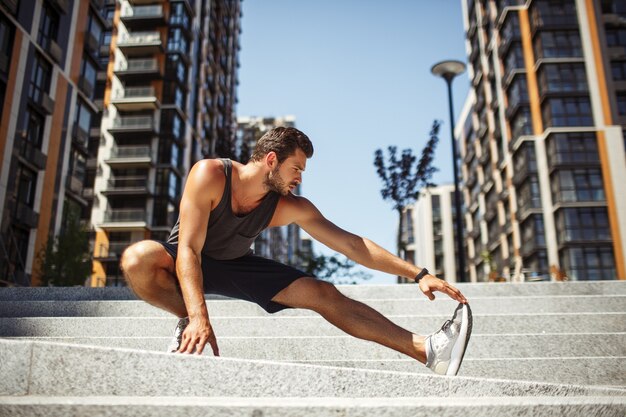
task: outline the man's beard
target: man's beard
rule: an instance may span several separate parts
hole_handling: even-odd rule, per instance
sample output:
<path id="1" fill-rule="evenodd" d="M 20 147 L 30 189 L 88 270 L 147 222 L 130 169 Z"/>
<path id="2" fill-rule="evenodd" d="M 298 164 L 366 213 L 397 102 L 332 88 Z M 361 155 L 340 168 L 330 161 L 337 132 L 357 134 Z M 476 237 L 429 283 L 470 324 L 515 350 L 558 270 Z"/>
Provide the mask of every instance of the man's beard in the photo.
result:
<path id="1" fill-rule="evenodd" d="M 278 171 L 280 166 L 277 166 L 274 170 L 267 174 L 264 180 L 264 184 L 269 190 L 280 194 L 284 196 L 289 195 L 289 187 L 288 187 Z"/>

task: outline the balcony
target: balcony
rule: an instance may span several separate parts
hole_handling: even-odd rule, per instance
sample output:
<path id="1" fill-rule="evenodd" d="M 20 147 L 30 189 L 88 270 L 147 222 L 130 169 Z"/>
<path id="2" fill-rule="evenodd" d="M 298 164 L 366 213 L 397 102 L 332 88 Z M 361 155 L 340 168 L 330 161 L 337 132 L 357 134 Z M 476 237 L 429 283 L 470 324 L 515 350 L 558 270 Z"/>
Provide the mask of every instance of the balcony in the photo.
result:
<path id="1" fill-rule="evenodd" d="M 118 117 L 114 119 L 113 127 L 107 130 L 117 139 L 124 139 L 128 138 L 137 139 L 137 135 L 147 135 L 152 136 L 158 133 L 158 127 L 153 117 L 151 116 L 128 116 L 124 117 Z"/>
<path id="2" fill-rule="evenodd" d="M 523 241 L 522 246 L 520 249 L 520 253 L 522 257 L 528 257 L 538 251 L 542 249 L 545 249 L 545 245 L 542 245 L 536 242 L 534 238 L 530 238 L 532 239 L 525 240 Z"/>
<path id="3" fill-rule="evenodd" d="M 46 49 L 46 51 L 55 62 L 61 64 L 62 58 L 63 53 L 61 48 L 58 44 L 58 43 L 53 40 L 49 40 L 48 45 Z"/>
<path id="4" fill-rule="evenodd" d="M 123 147 L 119 147 L 112 149 L 111 155 L 105 162 L 112 167 L 126 168 L 141 167 L 150 167 L 153 163 L 151 152 L 151 148 L 148 146 L 125 146 Z"/>
<path id="5" fill-rule="evenodd" d="M 86 188 L 83 188 L 82 193 L 82 197 L 87 200 L 89 200 L 93 199 L 94 195 L 94 189 L 90 187 Z"/>
<path id="6" fill-rule="evenodd" d="M 23 203 L 18 201 L 15 206 L 14 216 L 13 221 L 17 223 L 21 224 L 29 228 L 37 228 L 39 219 L 39 213 L 35 212 L 32 208 L 27 205 Z"/>
<path id="7" fill-rule="evenodd" d="M 18 148 L 19 156 L 39 170 L 45 169 L 47 161 L 47 157 L 41 150 L 34 146 L 31 142 L 24 138 L 24 132 L 18 132 L 15 139 L 18 144 Z"/>
<path id="8" fill-rule="evenodd" d="M 104 223 L 100 224 L 100 227 L 107 229 L 125 229 L 146 228 L 148 224 L 147 219 L 147 212 L 143 209 L 113 209 L 105 212 Z"/>
<path id="9" fill-rule="evenodd" d="M 133 6 L 151 4 L 157 3 L 161 3 L 164 1 L 162 0 L 127 0 L 129 1 L 127 2 Z"/>
<path id="10" fill-rule="evenodd" d="M 128 30 L 142 30 L 164 25 L 166 23 L 162 5 L 147 5 L 143 6 L 137 5 L 132 7 L 130 6 L 122 7 L 120 18 Z"/>
<path id="11" fill-rule="evenodd" d="M 66 177 L 66 189 L 77 195 L 82 196 L 83 188 L 83 181 L 71 174 Z"/>
<path id="12" fill-rule="evenodd" d="M 48 115 L 52 115 L 54 111 L 55 102 L 48 94 L 41 90 L 37 90 L 37 99 L 32 101 L 37 107 Z"/>
<path id="13" fill-rule="evenodd" d="M 557 15 L 547 16 L 533 15 L 531 19 L 531 32 L 533 36 L 540 30 L 561 30 L 578 28 L 578 22 L 575 13 L 567 15 Z"/>
<path id="14" fill-rule="evenodd" d="M 154 54 L 163 52 L 163 45 L 161 35 L 158 31 L 149 31 L 145 32 L 136 32 L 120 37 L 117 45 L 124 55 L 128 57 L 139 55 Z"/>
<path id="15" fill-rule="evenodd" d="M 112 98 L 111 103 L 117 107 L 120 111 L 131 111 L 154 110 L 159 108 L 160 104 L 157 98 L 153 87 L 128 87 L 115 91 Z"/>
<path id="16" fill-rule="evenodd" d="M 143 80 L 145 81 L 149 81 L 162 78 L 163 72 L 159 67 L 157 59 L 152 58 L 150 59 L 130 59 L 125 62 L 120 60 L 114 71 L 119 80 L 123 82 Z"/>
<path id="17" fill-rule="evenodd" d="M 130 246 L 133 242 L 111 242 L 108 244 L 100 244 L 94 256 L 94 258 L 100 261 L 113 260 L 119 260 L 124 250 Z"/>
<path id="18" fill-rule="evenodd" d="M 149 194 L 148 185 L 148 179 L 144 176 L 130 176 L 128 177 L 118 177 L 108 180 L 107 185 L 107 189 L 102 191 L 103 194 L 108 196 L 115 195 L 131 195 L 136 196 Z"/>
<path id="19" fill-rule="evenodd" d="M 517 214 L 517 220 L 521 223 L 525 221 L 529 216 L 534 215 L 541 215 L 542 213 L 541 203 L 539 198 L 534 198 L 530 200 L 523 203 L 518 207 Z"/>
<path id="20" fill-rule="evenodd" d="M 536 168 L 530 168 L 526 162 L 519 167 L 515 167 L 515 172 L 513 176 L 512 181 L 514 185 L 518 186 L 526 180 L 529 176 L 537 173 Z"/>

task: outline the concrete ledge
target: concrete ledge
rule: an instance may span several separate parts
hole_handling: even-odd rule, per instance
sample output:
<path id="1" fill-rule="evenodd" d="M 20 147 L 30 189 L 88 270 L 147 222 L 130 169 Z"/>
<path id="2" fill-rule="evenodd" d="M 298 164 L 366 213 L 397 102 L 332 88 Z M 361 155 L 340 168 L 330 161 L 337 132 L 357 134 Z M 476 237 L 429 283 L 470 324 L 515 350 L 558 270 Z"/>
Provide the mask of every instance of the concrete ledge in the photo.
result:
<path id="1" fill-rule="evenodd" d="M 402 354 L 372 342 L 364 341 L 351 336 L 307 337 L 222 337 L 216 334 L 221 355 L 225 357 L 265 360 L 295 361 L 302 360 L 352 360 L 375 359 L 382 360 L 407 358 Z M 575 351 L 577 356 L 600 357 L 626 357 L 626 333 L 608 333 L 606 334 L 553 334 L 501 335 L 472 335 L 465 358 L 493 359 L 543 357 L 568 357 Z M 57 338 L 24 338 L 18 340 L 28 340 L 69 344 L 131 349 L 160 352 L 165 350 L 171 337 L 59 337 Z"/>
<path id="2" fill-rule="evenodd" d="M 611 296 L 539 296 L 517 297 L 486 297 L 470 299 L 473 314 L 498 314 L 504 312 L 511 314 L 544 313 L 592 313 L 600 310 L 604 312 L 626 312 L 626 295 L 615 295 Z M 167 313 L 142 301 L 3 301 L 0 305 L 0 317 L 74 317 L 78 316 L 95 317 L 172 317 Z M 424 314 L 429 315 L 451 315 L 458 303 L 442 296 L 435 301 L 430 301 L 422 297 L 413 299 L 389 299 L 363 300 L 367 304 L 386 315 Z M 211 317 L 228 316 L 268 316 L 258 305 L 249 302 L 232 300 L 215 300 L 206 302 Z M 317 314 L 307 310 L 289 309 L 277 313 L 275 317 L 288 316 L 313 316 Z"/>
<path id="3" fill-rule="evenodd" d="M 28 367 L 19 368 L 29 382 L 27 395 L 59 396 L 124 395 L 131 393 L 136 396 L 186 396 L 279 397 L 408 397 L 551 396 L 599 396 L 622 395 L 623 391 L 591 387 L 460 377 L 451 377 L 371 370 L 364 370 L 271 362 L 143 352 L 121 349 L 108 349 L 33 342 L 32 355 L 27 361 Z M 20 342 L 0 340 L 8 349 L 19 348 Z M 186 385 L 180 381 L 193 381 Z"/>
<path id="4" fill-rule="evenodd" d="M 563 398 L 541 397 L 523 397 L 477 398 L 471 397 L 449 398 L 316 398 L 293 398 L 187 397 L 137 397 L 117 396 L 79 397 L 0 397 L 0 414 L 18 417 L 27 416 L 65 417 L 69 415 L 88 415 L 92 417 L 128 416 L 161 416 L 184 415 L 188 417 L 223 416 L 346 416 L 367 416 L 430 417 L 434 415 L 446 417 L 500 416 L 504 417 L 535 416 L 585 416 L 622 417 L 626 411 L 626 397 L 575 397 Z"/>
<path id="5" fill-rule="evenodd" d="M 167 337 L 171 336 L 177 320 L 171 317 L 34 317 L 0 318 L 0 337 L 96 337 L 100 336 L 117 337 Z M 496 314 L 474 315 L 473 334 L 498 334 L 504 331 L 509 334 L 547 333 L 593 333 L 626 332 L 626 313 L 532 313 L 530 314 Z M 249 337 L 270 336 L 276 337 L 295 336 L 341 336 L 346 334 L 329 323 L 319 315 L 302 317 L 294 316 L 211 317 L 211 322 L 216 333 L 222 337 L 235 336 Z M 446 315 L 390 315 L 389 319 L 400 326 L 420 334 L 428 334 L 439 328 L 450 317 Z"/>

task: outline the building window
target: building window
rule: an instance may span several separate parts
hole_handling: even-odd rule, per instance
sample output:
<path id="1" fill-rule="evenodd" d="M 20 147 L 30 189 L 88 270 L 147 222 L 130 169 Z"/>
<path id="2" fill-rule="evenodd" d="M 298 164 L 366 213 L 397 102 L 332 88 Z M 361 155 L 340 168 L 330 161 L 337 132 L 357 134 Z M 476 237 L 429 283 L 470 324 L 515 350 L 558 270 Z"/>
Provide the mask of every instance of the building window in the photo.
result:
<path id="1" fill-rule="evenodd" d="M 626 15 L 626 3 L 622 1 L 616 0 L 602 0 L 601 2 L 602 14 L 611 14 Z"/>
<path id="2" fill-rule="evenodd" d="M 83 59 L 81 65 L 81 75 L 86 83 L 82 91 L 88 98 L 92 99 L 93 97 L 94 88 L 96 84 L 97 76 L 97 68 L 95 63 L 87 55 L 83 55 Z"/>
<path id="3" fill-rule="evenodd" d="M 56 41 L 59 27 L 59 14 L 44 1 L 41 11 L 41 17 L 37 41 L 40 46 L 45 50 L 49 49 L 51 41 Z"/>
<path id="4" fill-rule="evenodd" d="M 528 103 L 529 99 L 528 94 L 527 82 L 525 74 L 520 75 L 516 76 L 511 84 L 507 90 L 508 104 L 508 108 L 513 108 L 522 103 Z"/>
<path id="5" fill-rule="evenodd" d="M 78 127 L 86 133 L 89 133 L 92 125 L 92 121 L 93 113 L 87 105 L 80 99 L 78 99 L 77 102 L 76 117 L 75 122 Z M 85 143 L 86 148 L 88 145 L 88 143 Z"/>
<path id="6" fill-rule="evenodd" d="M 587 82 L 584 64 L 579 63 L 573 64 L 556 64 L 542 65 L 539 74 L 539 86 L 541 94 L 556 92 L 582 92 L 587 91 Z"/>
<path id="7" fill-rule="evenodd" d="M 534 208 L 541 208 L 541 199 L 538 176 L 532 175 L 527 182 L 526 180 L 519 189 L 518 198 L 518 212 L 522 213 L 529 209 Z"/>
<path id="8" fill-rule="evenodd" d="M 548 139 L 548 145 L 547 149 L 549 165 L 553 166 L 556 164 L 579 164 L 584 163 L 599 164 L 599 157 L 595 133 L 560 133 L 550 135 Z"/>
<path id="9" fill-rule="evenodd" d="M 577 21 L 576 8 L 571 0 L 552 0 L 548 2 L 536 2 L 532 3 L 531 18 L 531 27 L 534 29 L 539 27 L 554 26 L 576 25 Z"/>
<path id="10" fill-rule="evenodd" d="M 169 31 L 167 47 L 168 52 L 178 52 L 186 56 L 188 52 L 188 41 L 182 30 L 178 28 L 174 28 Z"/>
<path id="11" fill-rule="evenodd" d="M 505 70 L 504 79 L 507 79 L 511 71 L 518 69 L 525 69 L 525 64 L 522 47 L 520 42 L 515 42 L 510 49 L 504 60 L 504 64 Z"/>
<path id="12" fill-rule="evenodd" d="M 170 14 L 170 24 L 184 27 L 186 29 L 190 29 L 190 18 L 187 12 L 186 8 L 183 3 L 172 3 L 170 7 L 171 7 Z"/>
<path id="13" fill-rule="evenodd" d="M 86 161 L 84 156 L 81 152 L 76 149 L 72 149 L 70 156 L 68 172 L 69 175 L 79 180 L 83 184 L 85 179 L 86 173 Z"/>
<path id="14" fill-rule="evenodd" d="M 35 55 L 31 77 L 31 81 L 29 85 L 29 97 L 36 103 L 41 103 L 44 94 L 48 93 L 50 86 L 52 71 L 51 65 L 38 55 Z"/>
<path id="15" fill-rule="evenodd" d="M 546 101 L 542 108 L 544 127 L 560 126 L 589 126 L 593 125 L 593 120 L 590 105 L 590 100 L 586 97 L 570 97 L 566 98 L 553 98 Z"/>
<path id="16" fill-rule="evenodd" d="M 582 52 L 581 43 L 579 34 L 577 30 L 571 30 L 567 31 L 559 31 L 541 32 L 536 38 L 534 45 L 535 55 L 536 59 L 545 58 L 574 57 L 582 57 Z"/>
<path id="17" fill-rule="evenodd" d="M 514 140 L 521 136 L 528 135 L 532 135 L 532 126 L 530 114 L 530 107 L 525 106 L 520 108 L 520 109 L 510 123 L 511 125 L 512 139 Z"/>
<path id="18" fill-rule="evenodd" d="M 618 93 L 617 94 L 617 102 L 618 114 L 622 116 L 626 116 L 626 92 L 620 92 Z"/>
<path id="19" fill-rule="evenodd" d="M 42 143 L 43 139 L 43 135 L 45 119 L 35 111 L 31 107 L 27 106 L 25 114 L 24 123 L 24 127 L 25 137 L 22 137 L 37 148 L 41 148 Z"/>
<path id="20" fill-rule="evenodd" d="M 558 171 L 551 177 L 551 185 L 553 198 L 554 202 L 573 202 L 596 201 L 604 201 L 605 199 L 602 176 L 600 169 L 576 169 L 574 170 L 564 170 Z"/>
<path id="21" fill-rule="evenodd" d="M 101 44 L 103 29 L 102 25 L 98 19 L 90 12 L 87 24 L 87 32 L 92 35 L 99 45 Z"/>
<path id="22" fill-rule="evenodd" d="M 16 198 L 19 203 L 22 203 L 31 208 L 35 207 L 34 206 L 35 193 L 37 180 L 37 173 L 24 166 L 19 164 L 17 175 L 17 183 Z"/>
<path id="23" fill-rule="evenodd" d="M 595 241 L 600 240 L 607 241 L 611 238 L 610 233 L 607 209 L 603 207 L 595 207 L 591 208 L 567 208 L 557 211 L 555 218 L 557 230 L 559 238 L 558 243 Z"/>
<path id="24" fill-rule="evenodd" d="M 612 61 L 611 64 L 611 68 L 613 79 L 616 81 L 622 81 L 626 80 L 626 61 Z"/>
<path id="25" fill-rule="evenodd" d="M 605 32 L 607 45 L 609 47 L 623 47 L 626 43 L 626 28 L 607 27 Z"/>
<path id="26" fill-rule="evenodd" d="M 590 280 L 615 279 L 615 265 L 612 247 L 600 247 L 586 246 L 577 248 L 567 248 L 562 251 L 560 255 L 562 265 L 569 278 L 573 280 Z"/>
<path id="27" fill-rule="evenodd" d="M 10 59 L 12 53 L 13 39 L 14 33 L 13 26 L 0 15 L 0 74 L 8 76 Z M 0 101 L 0 105 L 1 107 L 4 101 Z"/>

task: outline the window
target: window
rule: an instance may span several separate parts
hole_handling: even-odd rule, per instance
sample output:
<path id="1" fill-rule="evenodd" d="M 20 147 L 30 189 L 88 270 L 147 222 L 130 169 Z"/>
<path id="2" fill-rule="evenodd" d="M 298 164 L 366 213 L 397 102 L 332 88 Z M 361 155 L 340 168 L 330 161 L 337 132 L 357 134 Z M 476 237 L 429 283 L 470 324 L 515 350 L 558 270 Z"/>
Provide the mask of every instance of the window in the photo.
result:
<path id="1" fill-rule="evenodd" d="M 24 166 L 19 164 L 16 177 L 17 177 L 17 183 L 16 198 L 19 203 L 22 203 L 31 208 L 33 208 L 37 178 L 37 173 Z"/>
<path id="2" fill-rule="evenodd" d="M 579 34 L 577 30 L 572 30 L 568 31 L 561 31 L 541 32 L 537 37 L 534 44 L 535 55 L 537 59 L 542 58 L 573 57 L 582 57 L 582 52 L 581 43 Z"/>
<path id="3" fill-rule="evenodd" d="M 84 155 L 76 149 L 71 150 L 69 163 L 68 174 L 80 180 L 82 185 L 83 181 L 84 182 L 86 174 L 86 161 Z"/>
<path id="4" fill-rule="evenodd" d="M 514 140 L 521 136 L 528 135 L 532 135 L 532 127 L 530 115 L 530 107 L 525 106 L 520 108 L 520 109 L 510 123 L 511 125 L 512 139 Z"/>
<path id="5" fill-rule="evenodd" d="M 8 75 L 10 59 L 12 53 L 13 39 L 13 26 L 8 22 L 0 14 L 0 74 Z M 0 102 L 0 106 L 2 106 L 3 101 Z"/>
<path id="6" fill-rule="evenodd" d="M 520 188 L 518 194 L 518 212 L 522 213 L 529 209 L 534 208 L 541 208 L 541 198 L 539 186 L 539 181 L 537 175 L 531 175 L 529 180 L 524 182 Z"/>
<path id="7" fill-rule="evenodd" d="M 167 48 L 168 52 L 179 52 L 183 54 L 183 55 L 187 55 L 188 51 L 188 41 L 182 30 L 178 28 L 173 28 L 175 29 L 170 29 L 168 39 Z"/>
<path id="8" fill-rule="evenodd" d="M 623 1 L 615 0 L 601 0 L 602 7 L 602 14 L 617 14 L 626 15 L 626 5 Z"/>
<path id="9" fill-rule="evenodd" d="M 80 127 L 84 132 L 89 133 L 92 125 L 91 123 L 93 115 L 92 111 L 89 108 L 82 100 L 78 99 L 77 102 L 76 119 L 75 121 L 76 125 Z M 88 146 L 88 143 L 85 143 L 85 146 Z"/>
<path id="10" fill-rule="evenodd" d="M 607 241 L 611 239 L 608 218 L 607 209 L 603 207 L 595 207 L 593 208 L 567 208 L 557 211 L 555 216 L 559 243 L 601 240 Z"/>
<path id="11" fill-rule="evenodd" d="M 511 71 L 518 69 L 524 69 L 525 65 L 522 48 L 520 42 L 515 42 L 509 51 L 504 60 L 505 74 L 504 78 L 506 79 Z"/>
<path id="12" fill-rule="evenodd" d="M 546 26 L 553 26 L 576 25 L 577 21 L 576 8 L 571 0 L 553 0 L 546 2 L 535 2 L 532 4 L 531 17 L 531 26 L 534 28 Z"/>
<path id="13" fill-rule="evenodd" d="M 508 108 L 513 108 L 519 104 L 523 102 L 528 104 L 528 92 L 526 76 L 525 74 L 521 74 L 523 75 L 516 76 L 513 81 L 510 85 L 507 91 L 508 101 Z"/>
<path id="14" fill-rule="evenodd" d="M 551 179 L 551 184 L 553 199 L 556 202 L 605 201 L 603 182 L 600 169 L 576 169 L 574 170 L 562 170 L 555 173 Z"/>
<path id="15" fill-rule="evenodd" d="M 606 41 L 608 47 L 623 47 L 626 43 L 626 28 L 607 27 L 606 32 Z"/>
<path id="16" fill-rule="evenodd" d="M 83 90 L 83 91 L 89 98 L 93 98 L 94 85 L 96 85 L 97 73 L 97 68 L 95 63 L 87 55 L 83 55 L 83 59 L 81 65 L 81 75 L 84 79 L 87 84 Z"/>
<path id="17" fill-rule="evenodd" d="M 170 20 L 170 25 L 176 25 L 181 26 L 187 29 L 190 29 L 190 18 L 185 7 L 183 3 L 171 3 Z"/>
<path id="18" fill-rule="evenodd" d="M 59 27 L 59 14 L 44 1 L 41 13 L 41 17 L 37 40 L 38 44 L 45 50 L 49 49 L 51 41 L 56 41 Z"/>
<path id="19" fill-rule="evenodd" d="M 87 24 L 87 32 L 92 35 L 99 45 L 100 45 L 102 38 L 103 28 L 99 20 L 90 12 Z"/>
<path id="20" fill-rule="evenodd" d="M 29 85 L 29 97 L 36 103 L 41 103 L 42 101 L 43 95 L 48 93 L 50 85 L 52 70 L 51 65 L 38 55 L 35 55 L 31 77 L 31 81 Z"/>
<path id="21" fill-rule="evenodd" d="M 587 82 L 584 64 L 580 63 L 574 64 L 556 64 L 542 65 L 539 74 L 539 87 L 542 94 L 554 92 L 568 92 L 587 91 Z"/>
<path id="22" fill-rule="evenodd" d="M 550 166 L 558 163 L 573 164 L 588 163 L 599 164 L 599 158 L 597 146 L 597 141 L 594 133 L 559 133 L 550 135 L 548 139 L 548 159 Z"/>
<path id="23" fill-rule="evenodd" d="M 589 98 L 585 97 L 570 97 L 568 98 L 554 98 L 547 100 L 543 106 L 543 121 L 545 127 L 560 126 L 588 126 L 593 125 L 593 121 L 591 111 Z"/>
<path id="24" fill-rule="evenodd" d="M 41 147 L 43 139 L 44 122 L 44 118 L 31 108 L 27 106 L 24 119 L 24 126 L 23 130 L 25 133 L 24 139 L 37 148 Z"/>
<path id="25" fill-rule="evenodd" d="M 617 106 L 619 115 L 626 116 L 626 92 L 621 92 L 617 93 Z"/>
<path id="26" fill-rule="evenodd" d="M 615 279 L 616 271 L 612 247 L 602 247 L 586 246 L 577 248 L 566 248 L 561 253 L 561 264 L 571 280 L 590 280 Z"/>
<path id="27" fill-rule="evenodd" d="M 616 81 L 622 81 L 626 80 L 626 61 L 615 61 L 611 62 L 611 68 L 613 79 Z"/>

